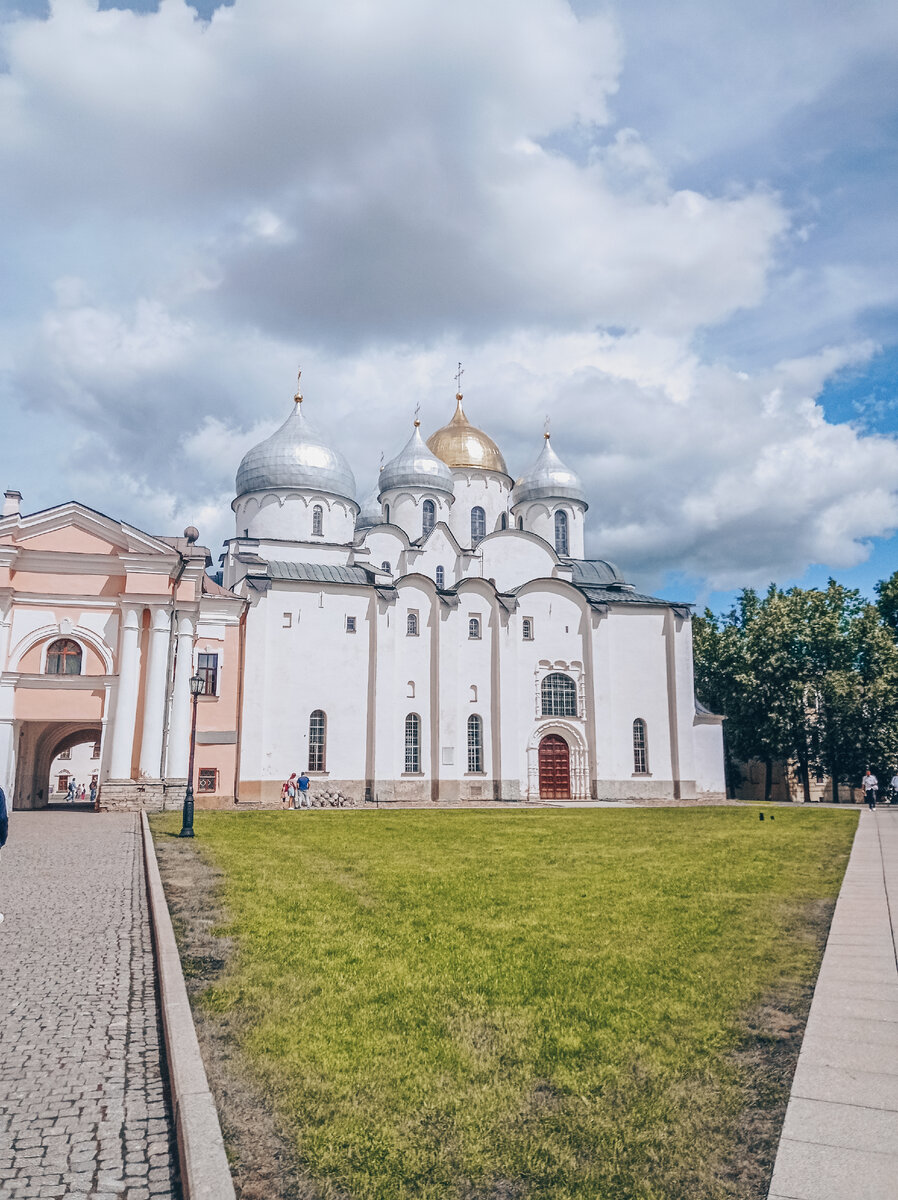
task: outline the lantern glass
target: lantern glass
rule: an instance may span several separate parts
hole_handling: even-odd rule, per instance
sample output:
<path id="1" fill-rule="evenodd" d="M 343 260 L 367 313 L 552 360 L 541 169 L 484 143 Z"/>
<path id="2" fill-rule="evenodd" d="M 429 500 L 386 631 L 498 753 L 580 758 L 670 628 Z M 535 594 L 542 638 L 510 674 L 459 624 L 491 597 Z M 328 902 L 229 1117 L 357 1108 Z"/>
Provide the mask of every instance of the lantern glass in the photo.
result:
<path id="1" fill-rule="evenodd" d="M 198 696 L 204 693 L 205 687 L 205 678 L 198 674 L 190 677 L 190 689 L 193 696 Z"/>

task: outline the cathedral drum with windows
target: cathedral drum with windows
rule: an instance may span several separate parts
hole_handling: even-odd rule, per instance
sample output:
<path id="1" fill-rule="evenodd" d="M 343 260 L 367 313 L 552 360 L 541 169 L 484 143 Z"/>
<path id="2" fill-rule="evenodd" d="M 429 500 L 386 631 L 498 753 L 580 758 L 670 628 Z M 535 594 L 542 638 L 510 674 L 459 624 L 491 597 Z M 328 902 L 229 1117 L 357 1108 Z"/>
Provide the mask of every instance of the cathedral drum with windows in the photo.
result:
<path id="1" fill-rule="evenodd" d="M 637 592 L 609 561 L 585 558 L 586 497 L 579 477 L 560 460 L 546 434 L 537 460 L 515 482 L 495 441 L 468 422 L 459 393 L 451 421 L 424 442 L 417 420 L 407 443 L 381 470 L 376 488 L 358 505 L 352 470 L 341 451 L 315 427 L 299 394 L 283 427 L 246 455 L 237 474 L 236 536 L 226 542 L 221 583 L 244 603 L 239 758 L 239 799 L 277 804 L 283 779 L 305 769 L 314 782 L 360 801 L 555 800 L 721 797 L 724 787 L 721 719 L 695 704 L 689 607 Z"/>

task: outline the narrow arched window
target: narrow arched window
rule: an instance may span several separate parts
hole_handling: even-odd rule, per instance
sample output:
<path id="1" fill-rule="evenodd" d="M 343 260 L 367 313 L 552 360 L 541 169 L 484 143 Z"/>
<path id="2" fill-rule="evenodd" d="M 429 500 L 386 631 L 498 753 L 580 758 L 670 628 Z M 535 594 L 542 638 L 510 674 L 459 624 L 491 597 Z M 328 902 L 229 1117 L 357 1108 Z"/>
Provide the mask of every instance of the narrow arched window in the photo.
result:
<path id="1" fill-rule="evenodd" d="M 435 572 L 436 578 L 436 585 L 439 589 L 443 589 L 445 586 L 445 573 L 443 565 L 438 565 Z"/>
<path id="2" fill-rule="evenodd" d="M 70 639 L 59 639 L 51 644 L 48 649 L 46 668 L 46 673 L 56 675 L 80 675 L 82 668 L 82 651 L 80 646 L 74 641 Z"/>
<path id="3" fill-rule="evenodd" d="M 563 510 L 558 510 L 555 514 L 555 546 L 556 552 L 560 555 L 567 555 L 569 551 L 568 524 L 568 518 L 567 513 Z"/>
<path id="4" fill-rule="evenodd" d="M 409 713 L 405 720 L 405 773 L 420 773 L 420 717 L 414 713 Z"/>
<path id="5" fill-rule="evenodd" d="M 500 517 L 500 527 L 502 530 L 506 530 L 508 526 L 508 518 L 507 513 L 503 512 Z"/>
<path id="6" fill-rule="evenodd" d="M 317 504 L 313 507 L 312 514 L 312 535 L 323 535 L 323 507 Z"/>
<path id="7" fill-rule="evenodd" d="M 309 728 L 309 752 L 308 771 L 313 772 L 323 772 L 326 768 L 326 716 L 322 710 L 316 710 L 311 713 Z"/>
<path id="8" fill-rule="evenodd" d="M 522 634 L 523 640 L 533 640 L 533 618 L 525 617 L 522 621 Z"/>
<path id="9" fill-rule="evenodd" d="M 471 537 L 472 545 L 477 545 L 486 535 L 486 519 L 485 510 L 480 506 L 474 506 L 471 511 Z"/>
<path id="10" fill-rule="evenodd" d="M 391 573 L 391 563 L 388 561 L 383 561 L 381 565 L 381 569 L 386 572 Z"/>
<path id="11" fill-rule="evenodd" d="M 636 718 L 633 723 L 633 742 L 634 764 L 634 774 L 648 774 L 647 747 L 647 737 L 646 722 L 640 718 Z"/>
<path id="12" fill-rule="evenodd" d="M 481 623 L 479 617 L 473 616 L 469 618 L 469 639 L 475 640 L 481 638 Z"/>
<path id="13" fill-rule="evenodd" d="M 426 536 L 433 530 L 436 519 L 436 507 L 433 500 L 428 499 L 423 502 L 422 511 L 422 535 Z"/>
<path id="14" fill-rule="evenodd" d="M 468 718 L 467 727 L 468 769 L 468 773 L 483 773 L 483 724 L 480 715 L 473 714 Z"/>
<path id="15" fill-rule="evenodd" d="M 407 615 L 407 636 L 417 637 L 419 632 L 419 627 L 418 614 L 415 612 L 409 612 Z"/>
<path id="16" fill-rule="evenodd" d="M 390 522 L 390 505 L 385 503 L 384 510 L 385 521 L 388 525 Z"/>
<path id="17" fill-rule="evenodd" d="M 576 686 L 574 680 L 569 676 L 559 672 L 555 672 L 548 675 L 543 679 L 541 687 L 542 716 L 576 717 L 577 713 Z"/>
<path id="18" fill-rule="evenodd" d="M 524 520 L 522 515 L 517 518 L 517 528 L 522 531 L 524 530 Z"/>

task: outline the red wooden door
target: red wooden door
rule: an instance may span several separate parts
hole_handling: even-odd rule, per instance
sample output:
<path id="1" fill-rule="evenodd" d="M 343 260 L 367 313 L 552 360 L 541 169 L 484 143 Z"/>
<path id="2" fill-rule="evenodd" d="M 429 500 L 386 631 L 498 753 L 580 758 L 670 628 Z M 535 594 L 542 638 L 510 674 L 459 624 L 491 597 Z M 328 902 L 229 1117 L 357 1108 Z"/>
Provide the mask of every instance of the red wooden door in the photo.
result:
<path id="1" fill-rule="evenodd" d="M 568 743 L 560 735 L 547 735 L 541 742 L 539 748 L 539 787 L 540 797 L 544 799 L 570 799 L 570 757 Z"/>

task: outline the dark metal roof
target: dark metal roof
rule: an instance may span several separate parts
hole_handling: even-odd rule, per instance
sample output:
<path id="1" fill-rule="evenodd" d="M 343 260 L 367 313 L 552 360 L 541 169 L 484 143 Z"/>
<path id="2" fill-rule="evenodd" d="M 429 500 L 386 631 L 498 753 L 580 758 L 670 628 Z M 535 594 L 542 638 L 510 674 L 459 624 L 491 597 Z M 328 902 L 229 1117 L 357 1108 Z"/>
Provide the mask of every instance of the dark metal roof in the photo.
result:
<path id="1" fill-rule="evenodd" d="M 268 561 L 268 574 L 271 579 L 287 581 L 336 583 L 343 584 L 368 585 L 373 582 L 372 573 L 365 568 L 358 566 L 346 566 L 330 564 L 288 562 L 287 561 Z"/>
<path id="2" fill-rule="evenodd" d="M 600 559 L 592 560 L 568 559 L 563 561 L 573 569 L 572 582 L 578 586 L 601 587 L 611 584 L 622 584 L 626 582 L 616 566 L 609 561 Z"/>
<path id="3" fill-rule="evenodd" d="M 669 601 L 627 589 L 589 587 L 575 584 L 592 604 L 614 604 L 647 605 L 667 607 L 673 607 Z"/>

